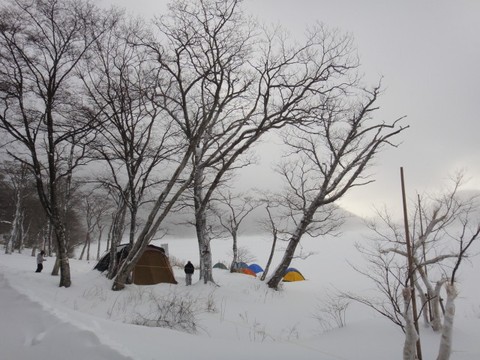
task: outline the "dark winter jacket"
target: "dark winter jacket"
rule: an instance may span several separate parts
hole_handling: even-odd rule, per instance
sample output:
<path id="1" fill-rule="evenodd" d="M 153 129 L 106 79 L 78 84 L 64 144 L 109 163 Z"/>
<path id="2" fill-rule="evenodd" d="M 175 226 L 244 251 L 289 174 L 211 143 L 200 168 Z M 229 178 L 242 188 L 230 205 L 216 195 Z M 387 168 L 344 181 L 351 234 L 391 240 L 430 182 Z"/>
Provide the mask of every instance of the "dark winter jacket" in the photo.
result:
<path id="1" fill-rule="evenodd" d="M 194 265 L 189 261 L 188 261 L 184 268 L 185 273 L 188 274 L 193 274 L 194 272 Z"/>

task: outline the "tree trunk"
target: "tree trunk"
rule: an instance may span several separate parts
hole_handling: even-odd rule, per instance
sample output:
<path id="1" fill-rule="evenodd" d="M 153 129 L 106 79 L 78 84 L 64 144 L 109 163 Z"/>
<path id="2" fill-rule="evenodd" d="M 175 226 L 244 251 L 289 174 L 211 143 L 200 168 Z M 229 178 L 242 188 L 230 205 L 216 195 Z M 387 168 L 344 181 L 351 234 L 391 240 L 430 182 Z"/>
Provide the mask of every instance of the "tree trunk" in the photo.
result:
<path id="1" fill-rule="evenodd" d="M 264 281 L 268 273 L 269 269 L 270 266 L 273 259 L 274 254 L 277 240 L 277 232 L 275 229 L 273 232 L 273 240 L 271 249 L 269 257 L 263 273 L 260 279 L 262 281 Z"/>
<path id="2" fill-rule="evenodd" d="M 300 241 L 307 228 L 311 223 L 315 213 L 322 204 L 324 197 L 324 193 L 319 193 L 309 206 L 305 211 L 303 216 L 289 240 L 288 245 L 281 262 L 275 271 L 274 274 L 267 283 L 270 288 L 277 289 L 280 282 L 285 274 L 286 271 L 290 265 L 295 253 L 296 248 Z"/>
<path id="3" fill-rule="evenodd" d="M 423 289 L 417 283 L 415 284 L 418 294 L 418 295 L 421 301 L 422 306 L 421 307 L 421 311 L 424 321 L 425 326 L 428 327 L 430 326 L 429 305 L 429 299 L 428 294 L 424 293 Z"/>
<path id="4" fill-rule="evenodd" d="M 445 281 L 443 280 L 436 283 L 435 289 L 432 284 L 426 275 L 426 273 L 422 267 L 418 267 L 418 272 L 427 290 L 427 299 L 430 310 L 430 319 L 426 322 L 431 325 L 432 329 L 436 332 L 441 331 L 442 327 L 442 318 L 440 308 L 440 301 L 439 303 L 440 295 L 440 291 L 442 286 Z M 428 309 L 424 309 L 424 314 L 428 316 Z M 418 294 L 423 294 L 420 290 Z"/>
<path id="5" fill-rule="evenodd" d="M 449 360 L 451 354 L 453 331 L 453 325 L 455 313 L 455 300 L 458 294 L 455 285 L 451 283 L 447 283 L 446 287 L 447 297 L 445 312 L 444 324 L 442 334 L 437 360 Z"/>
<path id="6" fill-rule="evenodd" d="M 230 267 L 230 272 L 234 272 L 236 270 L 236 266 L 238 259 L 238 254 L 237 239 L 237 235 L 236 231 L 232 231 L 232 240 L 233 238 L 232 250 L 233 256 L 232 261 Z"/>
<path id="7" fill-rule="evenodd" d="M 58 257 L 56 257 L 55 260 L 52 270 L 51 275 L 54 276 L 58 276 L 60 272 L 60 261 Z"/>
<path id="8" fill-rule="evenodd" d="M 52 242 L 53 228 L 52 223 L 50 219 L 48 219 L 47 222 L 47 231 L 43 243 L 43 247 L 41 247 L 41 250 L 46 250 L 45 247 L 49 248 L 48 249 L 47 253 L 50 258 L 53 254 L 53 246 Z"/>
<path id="9" fill-rule="evenodd" d="M 19 233 L 19 223 L 21 215 L 21 198 L 20 193 L 17 188 L 15 191 L 15 214 L 13 219 L 11 223 L 12 225 L 10 236 L 7 236 L 6 240 L 5 249 L 5 254 L 9 254 L 13 253 L 14 246 L 19 236 L 18 231 Z"/>
<path id="10" fill-rule="evenodd" d="M 129 242 L 132 246 L 136 238 L 135 237 L 137 224 L 136 225 L 137 217 L 138 207 L 135 202 L 131 205 L 130 212 L 130 225 L 129 238 Z"/>
<path id="11" fill-rule="evenodd" d="M 445 280 L 441 280 L 437 282 L 437 283 L 434 290 L 433 290 L 431 303 L 432 315 L 432 329 L 436 332 L 438 332 L 442 330 L 442 313 L 440 303 L 440 292 L 442 287 L 445 282 Z"/>
<path id="12" fill-rule="evenodd" d="M 102 237 L 104 228 L 105 227 L 101 226 L 99 228 L 99 234 L 97 247 L 97 251 L 96 260 L 98 261 L 100 259 L 101 249 L 101 245 Z"/>
<path id="13" fill-rule="evenodd" d="M 87 251 L 86 260 L 89 261 L 90 259 L 90 255 L 91 239 L 90 232 L 87 232 Z"/>
<path id="14" fill-rule="evenodd" d="M 213 282 L 212 266 L 212 258 L 210 244 L 210 239 L 208 233 L 207 235 L 206 217 L 205 209 L 201 205 L 196 214 L 196 230 L 199 249 L 200 263 L 200 275 L 199 279 L 204 281 L 205 284 L 209 282 Z"/>
<path id="15" fill-rule="evenodd" d="M 405 341 L 403 351 L 403 360 L 416 360 L 416 344 L 418 339 L 418 335 L 415 326 L 412 308 L 411 303 L 411 296 L 412 296 L 410 288 L 403 288 L 404 308 L 405 330 Z"/>
<path id="16" fill-rule="evenodd" d="M 68 288 L 71 284 L 71 278 L 69 262 L 67 249 L 65 228 L 59 218 L 58 215 L 54 215 L 53 226 L 55 233 L 57 241 L 56 243 L 57 247 L 57 258 L 59 262 L 60 274 L 60 282 L 59 286 Z"/>
<path id="17" fill-rule="evenodd" d="M 22 253 L 24 246 L 26 236 L 29 230 L 30 226 L 25 230 L 24 221 L 25 217 L 24 210 L 22 209 L 20 217 L 19 227 L 20 229 L 17 243 L 18 247 L 18 253 Z"/>
<path id="18" fill-rule="evenodd" d="M 199 252 L 200 262 L 199 279 L 204 281 L 204 283 L 213 282 L 212 265 L 212 258 L 210 246 L 210 238 L 207 232 L 207 203 L 204 198 L 203 194 L 204 180 L 204 170 L 201 163 L 202 151 L 200 147 L 197 147 L 195 152 L 194 163 L 195 161 L 194 176 L 194 184 L 193 189 L 194 193 L 195 223 Z"/>
<path id="19" fill-rule="evenodd" d="M 272 276 L 267 283 L 270 288 L 277 289 L 280 282 L 285 274 L 286 271 L 290 265 L 294 255 L 297 246 L 302 235 L 298 232 L 290 237 L 288 245 L 286 249 L 282 260 Z"/>
<path id="20" fill-rule="evenodd" d="M 110 259 L 107 277 L 112 280 L 117 274 L 119 264 L 117 264 L 117 248 L 121 241 L 123 234 L 123 229 L 124 229 L 127 206 L 125 202 L 123 202 L 114 217 L 112 224 L 111 232 L 110 253 Z"/>
<path id="21" fill-rule="evenodd" d="M 87 245 L 89 233 L 87 230 L 87 232 L 84 243 L 82 249 L 81 253 L 79 257 L 79 260 L 83 260 L 83 256 L 84 256 Z"/>

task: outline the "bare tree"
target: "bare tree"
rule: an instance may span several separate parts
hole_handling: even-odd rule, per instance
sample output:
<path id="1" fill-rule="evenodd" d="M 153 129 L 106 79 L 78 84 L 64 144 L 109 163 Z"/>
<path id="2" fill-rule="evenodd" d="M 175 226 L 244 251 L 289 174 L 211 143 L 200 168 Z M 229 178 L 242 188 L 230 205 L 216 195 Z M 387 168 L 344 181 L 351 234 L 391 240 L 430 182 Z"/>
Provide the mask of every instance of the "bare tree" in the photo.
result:
<path id="1" fill-rule="evenodd" d="M 156 26 L 165 43 L 152 43 L 147 45 L 156 53 L 161 72 L 167 75 L 159 90 L 162 94 L 159 102 L 182 131 L 184 137 L 189 146 L 194 146 L 195 151 L 191 159 L 192 171 L 195 224 L 199 248 L 200 266 L 200 276 L 205 282 L 213 281 L 210 242 L 207 220 L 207 214 L 214 191 L 222 181 L 224 175 L 234 167 L 234 162 L 246 148 L 238 149 L 249 142 L 254 132 L 255 124 L 251 109 L 243 108 L 252 85 L 252 75 L 247 72 L 248 58 L 251 54 L 252 40 L 251 31 L 243 15 L 239 10 L 237 0 L 223 0 L 219 2 L 209 1 L 180 1 L 171 4 L 168 17 L 158 18 Z M 250 124 L 250 134 L 243 132 L 246 124 Z"/>
<path id="2" fill-rule="evenodd" d="M 405 295 L 411 296 L 408 294 L 403 294 L 403 289 L 407 287 L 407 273 L 405 270 L 405 263 L 404 259 L 399 259 L 395 256 L 378 251 L 378 247 L 371 248 L 357 244 L 357 248 L 362 254 L 368 265 L 363 268 L 353 265 L 351 266 L 359 273 L 370 279 L 380 296 L 362 296 L 349 292 L 341 292 L 341 296 L 360 303 L 370 308 L 379 314 L 385 317 L 398 326 L 405 332 L 404 307 Z"/>
<path id="3" fill-rule="evenodd" d="M 103 186 L 115 189 L 122 196 L 129 211 L 129 242 L 133 244 L 137 230 L 138 212 L 144 201 L 145 192 L 162 180 L 152 175 L 160 163 L 166 168 L 178 150 L 176 135 L 170 123 L 161 117 L 161 111 L 156 102 L 157 73 L 144 47 L 134 46 L 134 42 L 139 37 L 147 37 L 148 33 L 140 19 L 129 19 L 119 14 L 115 26 L 104 36 L 95 43 L 93 54 L 86 66 L 79 74 L 84 84 L 87 98 L 92 102 L 91 111 L 95 114 L 100 132 L 93 146 L 100 160 L 105 163 L 110 172 L 100 180 Z"/>
<path id="4" fill-rule="evenodd" d="M 268 282 L 269 287 L 276 289 L 293 257 L 303 235 L 310 231 L 328 232 L 332 212 L 326 210 L 322 219 L 316 220 L 315 215 L 327 209 L 344 195 L 350 188 L 371 183 L 365 172 L 379 150 L 386 145 L 392 145 L 392 139 L 407 128 L 399 123 L 401 119 L 397 119 L 391 124 L 373 121 L 373 114 L 380 89 L 377 87 L 372 90 L 360 89 L 359 93 L 354 91 L 355 87 L 351 85 L 350 91 L 344 89 L 339 93 L 334 92 L 328 96 L 322 96 L 322 105 L 312 115 L 311 122 L 286 136 L 285 141 L 290 148 L 289 159 L 293 159 L 283 169 L 283 175 L 288 186 L 291 190 L 287 199 L 298 210 L 298 216 L 282 260 L 274 273 Z"/>
<path id="5" fill-rule="evenodd" d="M 419 196 L 418 202 L 414 208 L 414 213 L 412 222 L 414 230 L 412 236 L 412 260 L 414 267 L 415 286 L 422 300 L 422 306 L 425 323 L 431 326 L 434 331 L 438 332 L 442 330 L 442 312 L 440 308 L 440 292 L 446 281 L 447 268 L 451 267 L 451 262 L 459 257 L 459 250 L 453 245 L 463 240 L 450 235 L 460 224 L 462 229 L 467 230 L 466 224 L 461 226 L 461 222 L 471 222 L 478 205 L 476 197 L 468 198 L 462 198 L 459 192 L 463 182 L 464 174 L 457 174 L 452 180 L 452 187 L 437 195 L 426 195 L 423 199 Z M 406 244 L 400 226 L 396 224 L 386 209 L 377 213 L 381 223 L 371 222 L 369 226 L 377 236 L 372 256 L 378 258 L 396 256 L 405 264 L 407 257 Z M 395 282 L 389 282 L 391 287 Z M 402 267 L 399 262 L 400 270 Z M 462 257 L 468 254 L 464 253 Z"/>
<path id="6" fill-rule="evenodd" d="M 163 107 L 159 105 L 162 96 L 157 93 L 164 80 L 157 67 L 153 66 L 151 55 L 144 46 L 138 46 L 139 39 L 144 40 L 150 37 L 144 25 L 138 20 L 130 20 L 119 16 L 115 27 L 95 44 L 96 58 L 87 63 L 87 71 L 83 71 L 81 76 L 88 97 L 92 104 L 91 109 L 102 133 L 94 143 L 94 147 L 111 172 L 99 181 L 114 194 L 118 206 L 113 219 L 110 235 L 110 255 L 109 278 L 116 277 L 112 288 L 117 291 L 123 288 L 133 267 L 144 249 L 153 238 L 158 228 L 178 198 L 190 182 L 181 178 L 195 147 L 180 141 L 178 131 L 170 117 L 162 115 Z M 130 224 L 129 239 L 132 247 L 126 260 L 121 264 L 116 264 L 116 246 L 120 243 L 125 224 Z M 147 200 L 154 202 L 145 226 L 139 229 L 138 222 L 138 211 Z M 145 197 L 148 191 L 159 193 L 155 201 Z"/>
<path id="7" fill-rule="evenodd" d="M 108 234 L 107 247 L 110 254 L 110 258 L 107 277 L 112 280 L 116 275 L 118 271 L 117 255 L 117 248 L 120 244 L 124 233 L 126 224 L 125 224 L 127 208 L 127 204 L 125 200 L 127 196 L 120 190 L 114 188 L 110 188 L 108 193 L 114 204 L 114 208 L 111 215 L 111 220 Z"/>
<path id="8" fill-rule="evenodd" d="M 404 359 L 411 359 L 415 354 L 415 350 L 410 347 L 417 342 L 418 334 L 412 324 L 417 321 L 411 309 L 412 288 L 408 279 L 409 275 L 413 276 L 415 290 L 420 295 L 421 309 L 425 323 L 435 331 L 441 333 L 441 342 L 437 359 L 448 359 L 450 355 L 455 307 L 455 299 L 458 295 L 455 284 L 455 277 L 462 261 L 471 256 L 471 248 L 480 233 L 480 225 L 478 219 L 479 204 L 477 196 L 463 195 L 460 190 L 464 182 L 464 175 L 460 173 L 452 177 L 450 186 L 437 195 L 426 194 L 413 203 L 414 210 L 411 222 L 413 228 L 411 239 L 411 261 L 413 265 L 413 272 L 408 271 L 406 242 L 400 225 L 396 223 L 386 209 L 377 212 L 377 221 L 373 221 L 368 225 L 375 235 L 371 246 L 360 249 L 367 258 L 369 265 L 368 269 L 355 269 L 373 280 L 382 294 L 384 301 L 379 302 L 352 294 L 346 296 L 368 306 L 391 320 L 405 331 Z M 445 287 L 447 299 L 444 310 L 441 305 L 441 292 Z M 405 305 L 400 306 L 402 298 Z"/>
<path id="9" fill-rule="evenodd" d="M 403 316 L 405 323 L 405 340 L 403 350 L 403 360 L 413 360 L 417 359 L 417 343 L 419 336 L 415 324 L 415 316 L 413 312 L 412 305 L 412 289 L 409 287 L 404 287 L 402 291 L 404 301 L 403 308 L 404 309 Z"/>
<path id="10" fill-rule="evenodd" d="M 216 209 L 215 214 L 219 220 L 220 224 L 229 234 L 232 238 L 232 261 L 230 267 L 230 271 L 232 272 L 236 269 L 236 265 L 238 261 L 238 238 L 240 226 L 247 216 L 261 204 L 251 197 L 244 195 L 234 195 L 230 192 L 225 193 L 220 193 L 217 198 L 217 202 L 226 207 L 227 211 L 223 211 L 223 208 Z"/>
<path id="11" fill-rule="evenodd" d="M 57 251 L 57 257 L 60 261 L 60 286 L 69 287 L 71 282 L 66 242 L 65 225 L 62 220 L 62 210 L 59 201 L 59 179 L 68 177 L 74 167 L 78 165 L 82 152 L 76 153 L 72 163 L 68 164 L 71 144 L 81 143 L 90 127 L 90 123 L 82 117 L 77 116 L 76 110 L 75 83 L 72 79 L 74 69 L 87 52 L 96 38 L 104 31 L 105 23 L 98 20 L 102 13 L 91 4 L 83 1 L 55 0 L 12 0 L 2 6 L 0 12 L 0 85 L 0 95 L 1 105 L 0 126 L 15 141 L 16 151 L 12 156 L 18 161 L 28 166 L 35 177 L 38 194 L 55 232 Z"/>
<path id="12" fill-rule="evenodd" d="M 263 273 L 260 279 L 263 281 L 265 280 L 268 274 L 273 258 L 275 252 L 278 239 L 279 230 L 271 210 L 272 205 L 267 199 L 266 201 L 267 203 L 265 207 L 266 211 L 268 215 L 268 220 L 265 221 L 264 225 L 267 230 L 272 234 L 272 243 L 269 256 Z M 272 206 L 275 207 L 275 205 Z"/>
<path id="13" fill-rule="evenodd" d="M 98 239 L 97 254 L 97 259 L 99 258 L 101 234 L 104 226 L 102 223 L 107 212 L 111 209 L 111 205 L 104 195 L 94 191 L 87 192 L 89 193 L 84 193 L 82 197 L 83 201 L 82 206 L 85 218 L 86 228 L 85 240 L 79 259 L 82 260 L 86 251 L 86 261 L 90 260 L 90 249 L 95 230 L 99 230 L 100 234 Z"/>
<path id="14" fill-rule="evenodd" d="M 480 221 L 474 219 L 472 225 L 472 215 L 478 212 L 478 206 L 471 206 L 475 204 L 470 201 L 470 206 L 468 206 L 466 211 L 460 216 L 459 221 L 460 225 L 455 233 L 448 234 L 458 243 L 458 250 L 457 255 L 449 280 L 446 284 L 447 302 L 446 300 L 444 322 L 437 360 L 446 360 L 450 359 L 453 336 L 453 326 L 455 314 L 455 300 L 458 295 L 458 291 L 455 285 L 455 278 L 458 271 L 463 260 L 468 257 L 469 250 L 473 243 L 478 240 L 480 233 Z"/>
<path id="15" fill-rule="evenodd" d="M 27 197 L 31 196 L 33 178 L 28 168 L 24 165 L 18 166 L 11 162 L 5 162 L 2 166 L 1 172 L 5 175 L 4 183 L 7 183 L 13 192 L 14 215 L 11 224 L 10 236 L 7 237 L 5 245 L 5 253 L 8 254 L 12 253 L 16 245 L 21 253 L 21 240 L 25 235 L 23 231 L 25 216 L 25 203 Z"/>
<path id="16" fill-rule="evenodd" d="M 157 19 L 157 28 L 165 42 L 147 44 L 156 54 L 163 73 L 171 75 L 163 81 L 160 91 L 165 94 L 175 90 L 173 95 L 162 97 L 165 110 L 181 128 L 187 141 L 195 146 L 195 153 L 192 160 L 195 221 L 200 257 L 200 275 L 206 282 L 211 280 L 211 253 L 207 222 L 207 210 L 218 187 L 233 170 L 249 164 L 252 160 L 249 152 L 262 136 L 274 130 L 312 120 L 313 113 L 324 107 L 325 98 L 337 96 L 355 80 L 347 75 L 358 66 L 349 38 L 318 25 L 310 31 L 303 43 L 294 43 L 279 29 L 264 29 L 252 23 L 241 8 L 239 0 L 193 2 L 179 1 L 171 5 L 169 16 Z"/>

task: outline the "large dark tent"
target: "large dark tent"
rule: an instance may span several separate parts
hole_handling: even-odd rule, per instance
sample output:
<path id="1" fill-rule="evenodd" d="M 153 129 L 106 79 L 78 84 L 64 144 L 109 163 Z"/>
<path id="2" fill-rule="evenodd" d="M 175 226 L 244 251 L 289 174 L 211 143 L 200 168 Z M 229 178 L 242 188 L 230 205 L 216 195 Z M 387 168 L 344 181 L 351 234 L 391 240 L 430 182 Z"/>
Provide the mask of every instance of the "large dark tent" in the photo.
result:
<path id="1" fill-rule="evenodd" d="M 167 283 L 178 284 L 174 277 L 172 268 L 166 255 L 163 248 L 152 245 L 148 245 L 142 254 L 133 271 L 132 276 L 133 283 L 139 285 L 151 285 L 161 283 Z M 94 268 L 100 271 L 107 271 L 110 257 L 110 253 L 106 253 Z M 126 257 L 130 249 L 130 245 L 120 245 L 117 249 L 117 260 L 121 261 Z"/>

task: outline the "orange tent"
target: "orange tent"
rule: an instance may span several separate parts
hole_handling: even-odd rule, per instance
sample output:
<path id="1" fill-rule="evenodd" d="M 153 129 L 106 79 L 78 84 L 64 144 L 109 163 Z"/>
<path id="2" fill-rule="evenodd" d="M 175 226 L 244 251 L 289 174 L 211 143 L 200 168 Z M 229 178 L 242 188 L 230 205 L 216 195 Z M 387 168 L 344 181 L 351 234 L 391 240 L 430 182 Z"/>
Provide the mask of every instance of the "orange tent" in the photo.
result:
<path id="1" fill-rule="evenodd" d="M 254 271 L 248 268 L 242 268 L 241 270 L 240 268 L 238 272 L 249 275 L 256 277 L 256 275 Z"/>

